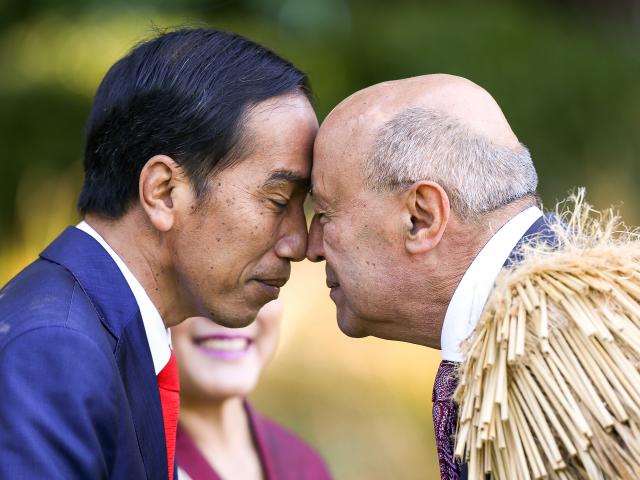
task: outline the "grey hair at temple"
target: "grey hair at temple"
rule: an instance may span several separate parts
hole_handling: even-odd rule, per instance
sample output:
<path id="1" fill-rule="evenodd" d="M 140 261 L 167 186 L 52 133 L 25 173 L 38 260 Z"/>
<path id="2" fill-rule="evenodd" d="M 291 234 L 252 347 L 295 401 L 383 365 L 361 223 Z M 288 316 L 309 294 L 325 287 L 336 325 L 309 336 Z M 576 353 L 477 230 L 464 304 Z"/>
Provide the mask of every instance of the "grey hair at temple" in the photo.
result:
<path id="1" fill-rule="evenodd" d="M 372 154 L 367 157 L 364 163 L 364 176 L 365 186 L 375 191 L 393 191 L 408 183 L 426 180 L 436 182 L 446 191 L 453 211 L 464 220 L 477 220 L 485 214 L 527 196 L 535 197 L 538 179 L 528 148 L 521 144 L 517 150 L 496 144 L 485 137 L 476 133 L 456 119 L 437 111 L 420 108 L 409 108 L 396 116 L 382 126 L 375 139 Z"/>

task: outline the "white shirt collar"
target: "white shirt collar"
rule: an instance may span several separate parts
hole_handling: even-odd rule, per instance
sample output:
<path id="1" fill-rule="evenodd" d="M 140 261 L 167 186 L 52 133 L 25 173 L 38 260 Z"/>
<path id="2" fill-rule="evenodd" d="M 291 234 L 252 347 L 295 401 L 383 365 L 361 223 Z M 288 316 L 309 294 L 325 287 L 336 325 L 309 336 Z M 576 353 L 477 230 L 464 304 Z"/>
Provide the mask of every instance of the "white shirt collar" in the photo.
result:
<path id="1" fill-rule="evenodd" d="M 107 252 L 112 258 L 122 273 L 137 302 L 141 315 L 155 370 L 156 375 L 160 372 L 169 361 L 171 352 L 170 347 L 170 332 L 165 326 L 157 309 L 147 294 L 142 286 L 123 261 L 100 235 L 86 222 L 82 221 L 76 227 L 93 237 Z"/>
<path id="2" fill-rule="evenodd" d="M 443 360 L 458 362 L 464 361 L 464 356 L 459 349 L 460 343 L 467 338 L 474 328 L 479 319 L 499 273 L 514 247 L 535 221 L 543 215 L 538 207 L 531 207 L 516 215 L 498 230 L 482 249 L 473 261 L 463 276 L 457 288 L 447 309 L 441 334 L 441 351 Z"/>

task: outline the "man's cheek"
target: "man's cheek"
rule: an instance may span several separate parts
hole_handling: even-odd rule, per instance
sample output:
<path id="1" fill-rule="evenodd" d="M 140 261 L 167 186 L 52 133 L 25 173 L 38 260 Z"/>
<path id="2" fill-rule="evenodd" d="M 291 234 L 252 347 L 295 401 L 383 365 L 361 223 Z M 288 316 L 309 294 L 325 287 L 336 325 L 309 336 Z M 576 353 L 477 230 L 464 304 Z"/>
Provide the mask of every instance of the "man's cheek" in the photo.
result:
<path id="1" fill-rule="evenodd" d="M 342 229 L 334 224 L 325 226 L 325 232 L 324 239 L 325 249 L 334 253 L 334 255 L 340 255 L 348 251 L 348 247 L 349 243 L 346 230 Z"/>

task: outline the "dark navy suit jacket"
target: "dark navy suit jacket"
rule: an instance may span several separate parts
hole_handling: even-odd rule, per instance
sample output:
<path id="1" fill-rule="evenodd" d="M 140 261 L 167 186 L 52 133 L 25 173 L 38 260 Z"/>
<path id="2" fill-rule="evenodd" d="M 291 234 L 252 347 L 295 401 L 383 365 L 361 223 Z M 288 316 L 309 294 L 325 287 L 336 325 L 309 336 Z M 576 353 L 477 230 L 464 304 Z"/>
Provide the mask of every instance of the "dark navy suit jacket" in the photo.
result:
<path id="1" fill-rule="evenodd" d="M 135 299 L 117 265 L 99 243 L 87 234 L 70 226 L 30 265 L 0 290 L 0 479 L 83 479 L 166 479 L 168 470 L 162 412 L 153 363 L 140 313 Z"/>

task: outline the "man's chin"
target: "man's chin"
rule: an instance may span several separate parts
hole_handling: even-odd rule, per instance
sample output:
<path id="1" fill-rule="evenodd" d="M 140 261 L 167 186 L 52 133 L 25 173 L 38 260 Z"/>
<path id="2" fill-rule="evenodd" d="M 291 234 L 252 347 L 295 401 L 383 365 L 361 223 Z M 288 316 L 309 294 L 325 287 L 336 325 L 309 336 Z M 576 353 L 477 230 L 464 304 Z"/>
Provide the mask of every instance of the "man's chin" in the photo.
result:
<path id="1" fill-rule="evenodd" d="M 235 309 L 222 312 L 211 313 L 208 318 L 209 318 L 219 325 L 229 328 L 242 328 L 251 324 L 255 319 L 261 305 L 254 308 L 249 308 Z"/>
<path id="2" fill-rule="evenodd" d="M 349 313 L 341 315 L 339 310 L 337 316 L 337 321 L 339 329 L 346 335 L 352 338 L 362 338 L 370 335 L 366 330 L 364 321 L 354 316 Z"/>

